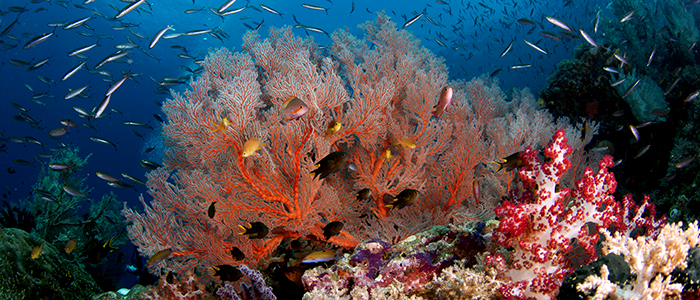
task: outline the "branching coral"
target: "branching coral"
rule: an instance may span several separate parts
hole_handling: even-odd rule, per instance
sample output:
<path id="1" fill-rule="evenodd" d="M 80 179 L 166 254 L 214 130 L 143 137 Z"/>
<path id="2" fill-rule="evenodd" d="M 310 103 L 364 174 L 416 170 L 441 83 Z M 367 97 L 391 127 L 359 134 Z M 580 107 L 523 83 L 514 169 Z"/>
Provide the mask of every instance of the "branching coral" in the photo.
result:
<path id="1" fill-rule="evenodd" d="M 622 299 L 660 299 L 674 296 L 679 297 L 682 290 L 682 284 L 671 283 L 673 277 L 668 275 L 676 268 L 686 269 L 686 258 L 690 249 L 700 244 L 700 230 L 697 222 L 688 225 L 686 230 L 682 229 L 682 223 L 668 224 L 664 227 L 656 238 L 644 237 L 639 237 L 635 239 L 616 233 L 614 235 L 605 229 L 600 230 L 605 237 L 603 248 L 603 254 L 613 253 L 624 255 L 632 271 L 636 276 L 629 285 L 622 287 L 617 287 L 608 280 L 607 268 L 602 269 L 600 276 L 592 275 L 582 284 L 578 286 L 578 291 L 587 291 L 596 288 L 596 293 L 593 299 L 602 299 L 607 296 L 612 295 Z"/>

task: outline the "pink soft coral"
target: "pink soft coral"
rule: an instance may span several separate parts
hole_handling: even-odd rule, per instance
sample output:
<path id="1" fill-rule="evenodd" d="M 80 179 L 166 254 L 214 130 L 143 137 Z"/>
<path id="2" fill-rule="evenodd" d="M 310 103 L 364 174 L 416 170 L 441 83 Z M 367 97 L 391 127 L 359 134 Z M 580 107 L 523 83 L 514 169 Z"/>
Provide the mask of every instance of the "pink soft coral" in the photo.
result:
<path id="1" fill-rule="evenodd" d="M 565 156 L 573 151 L 566 142 L 563 130 L 558 130 L 544 152 L 545 162 L 540 162 L 537 152 L 529 147 L 519 155 L 524 164 L 519 172 L 524 188 L 532 192 L 532 197 L 519 203 L 505 202 L 495 210 L 501 221 L 498 228 L 494 232 L 494 238 L 502 245 L 513 249 L 510 262 L 503 274 L 513 281 L 500 290 L 506 298 L 519 298 L 549 299 L 555 296 L 565 276 L 573 270 L 567 256 L 573 250 L 572 239 L 576 239 L 578 243 L 588 255 L 586 263 L 597 257 L 593 248 L 598 238 L 597 227 L 607 227 L 617 220 L 618 204 L 612 196 L 617 184 L 612 174 L 606 169 L 612 165 L 612 158 L 608 156 L 601 161 L 599 171 L 595 174 L 590 168 L 586 168 L 584 176 L 576 182 L 576 187 L 571 191 L 566 188 L 557 188 L 560 178 L 572 165 Z M 505 259 L 498 254 L 488 259 L 493 262 L 503 264 Z M 588 227 L 589 222 L 597 228 Z"/>

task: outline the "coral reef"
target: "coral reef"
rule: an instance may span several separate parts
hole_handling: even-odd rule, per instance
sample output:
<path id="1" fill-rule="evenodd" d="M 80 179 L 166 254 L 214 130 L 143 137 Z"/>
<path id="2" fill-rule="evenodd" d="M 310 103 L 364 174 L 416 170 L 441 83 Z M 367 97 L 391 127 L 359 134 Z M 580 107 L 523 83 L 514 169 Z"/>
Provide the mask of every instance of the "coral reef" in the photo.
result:
<path id="1" fill-rule="evenodd" d="M 89 274 L 76 264 L 65 259 L 65 254 L 62 248 L 58 249 L 48 242 L 33 236 L 19 229 L 9 228 L 3 228 L 0 232 L 0 297 L 4 299 L 72 299 L 81 300 L 88 299 L 93 295 L 102 291 Z M 31 255 L 36 246 L 42 249 L 39 254 Z"/>
<path id="2" fill-rule="evenodd" d="M 377 239 L 364 242 L 357 246 L 352 254 L 346 255 L 334 265 L 328 268 L 318 267 L 306 272 L 302 278 L 306 290 L 305 299 L 432 299 L 438 295 L 465 299 L 483 287 L 472 286 L 481 282 L 488 282 L 492 287 L 499 284 L 492 269 L 478 271 L 474 270 L 465 271 L 478 263 L 477 254 L 483 252 L 486 248 L 484 237 L 476 230 L 467 226 L 439 226 L 412 236 L 394 245 Z M 470 274 L 473 278 L 456 279 L 457 275 Z M 462 290 L 463 285 L 472 287 Z"/>
<path id="3" fill-rule="evenodd" d="M 609 271 L 606 265 L 601 268 L 600 276 L 594 275 L 589 276 L 585 281 L 576 288 L 580 291 L 586 291 L 596 289 L 592 299 L 605 299 L 605 297 L 614 295 L 617 299 L 665 299 L 679 297 L 683 289 L 683 284 L 677 283 L 672 283 L 672 276 L 667 276 L 677 268 L 681 270 L 685 269 L 687 265 L 688 253 L 691 248 L 696 247 L 700 244 L 700 230 L 696 222 L 689 225 L 687 229 L 682 229 L 683 223 L 668 224 L 662 228 L 660 234 L 656 237 L 639 237 L 635 239 L 621 235 L 617 232 L 613 235 L 605 229 L 600 230 L 605 237 L 603 244 L 603 254 L 611 253 L 623 255 L 630 268 L 633 276 L 629 283 L 621 287 L 609 281 Z"/>

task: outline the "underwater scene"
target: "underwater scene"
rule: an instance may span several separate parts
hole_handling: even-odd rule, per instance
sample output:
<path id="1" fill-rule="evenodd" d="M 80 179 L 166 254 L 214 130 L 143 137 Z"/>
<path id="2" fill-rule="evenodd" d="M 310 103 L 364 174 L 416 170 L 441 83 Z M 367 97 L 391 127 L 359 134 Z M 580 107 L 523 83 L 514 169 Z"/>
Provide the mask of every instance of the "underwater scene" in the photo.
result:
<path id="1" fill-rule="evenodd" d="M 0 248 L 0 299 L 700 299 L 700 157 L 700 1 L 696 0 L 431 0 L 427 1 L 303 0 L 0 0 Z"/>

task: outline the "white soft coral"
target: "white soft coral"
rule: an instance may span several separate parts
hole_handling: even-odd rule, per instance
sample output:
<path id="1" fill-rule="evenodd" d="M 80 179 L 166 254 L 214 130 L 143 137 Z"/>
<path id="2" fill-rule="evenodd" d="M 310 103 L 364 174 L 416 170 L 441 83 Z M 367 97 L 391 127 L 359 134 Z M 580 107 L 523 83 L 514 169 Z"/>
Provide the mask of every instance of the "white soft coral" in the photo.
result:
<path id="1" fill-rule="evenodd" d="M 603 288 L 612 284 L 607 278 L 607 269 L 601 270 L 602 276 L 593 275 L 588 277 L 584 283 L 578 286 L 578 291 L 583 291 L 598 288 L 593 299 L 601 299 L 607 296 L 620 299 L 663 299 L 675 296 L 679 296 L 682 291 L 682 284 L 671 284 L 672 277 L 669 275 L 675 268 L 686 269 L 686 258 L 690 249 L 700 244 L 700 232 L 697 221 L 688 226 L 686 230 L 682 230 L 682 223 L 665 225 L 655 239 L 650 237 L 642 237 L 632 238 L 616 233 L 612 236 L 605 228 L 600 231 L 606 236 L 603 245 L 603 254 L 611 253 L 623 255 L 631 270 L 637 276 L 626 286 L 615 289 Z"/>

